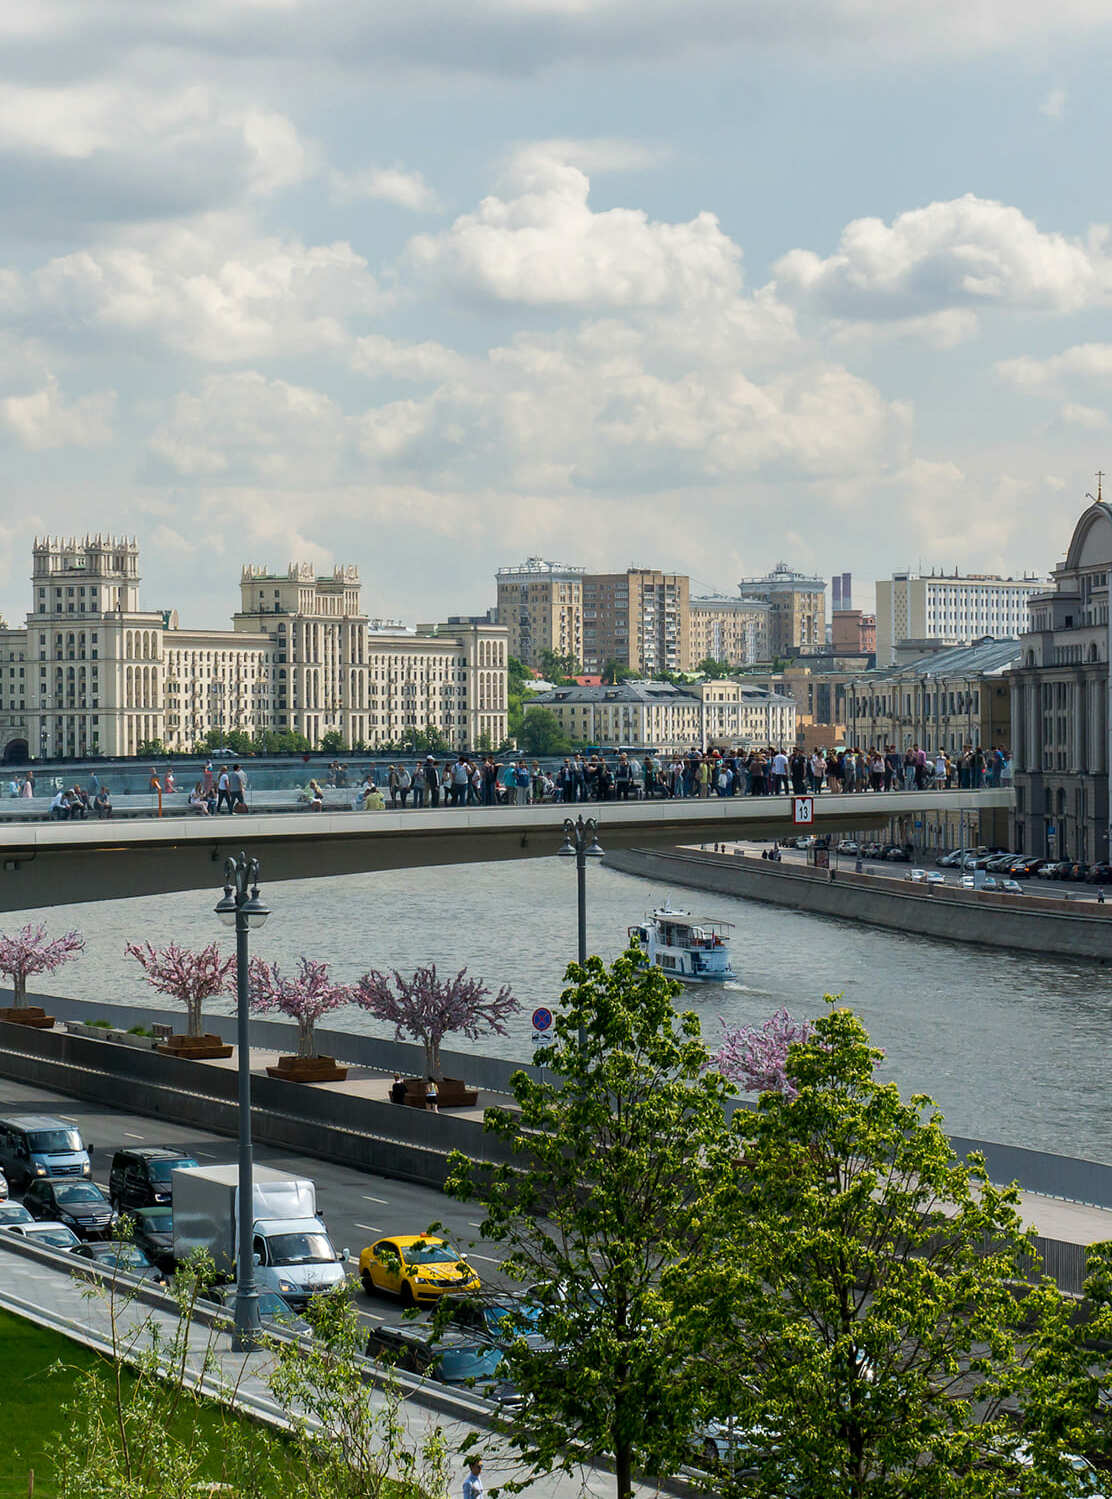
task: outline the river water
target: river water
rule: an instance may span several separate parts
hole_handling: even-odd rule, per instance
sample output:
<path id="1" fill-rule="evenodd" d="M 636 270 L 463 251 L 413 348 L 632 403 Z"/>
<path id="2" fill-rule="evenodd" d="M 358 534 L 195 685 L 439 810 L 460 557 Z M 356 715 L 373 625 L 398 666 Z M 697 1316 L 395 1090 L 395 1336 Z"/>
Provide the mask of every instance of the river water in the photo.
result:
<path id="1" fill-rule="evenodd" d="M 670 893 L 675 906 L 734 922 L 733 960 L 738 982 L 719 988 L 686 990 L 680 1006 L 696 1009 L 711 1044 L 726 1023 L 759 1023 L 781 1005 L 799 1017 L 821 1014 L 824 993 L 836 994 L 859 1014 L 886 1057 L 882 1070 L 906 1091 L 924 1091 L 939 1101 L 952 1132 L 1112 1163 L 1112 1114 L 1106 1090 L 1112 1031 L 1108 971 L 1094 964 L 986 949 L 897 933 L 738 899 L 665 887 L 592 865 L 588 870 L 588 948 L 610 960 L 624 948 L 626 928 Z M 337 978 L 352 981 L 369 967 L 407 971 L 427 961 L 452 974 L 463 965 L 495 986 L 508 982 L 523 1005 L 504 1037 L 446 1041 L 447 1046 L 529 1059 L 533 1005 L 558 999 L 565 962 L 575 954 L 575 875 L 572 861 L 553 858 L 271 884 L 263 891 L 274 914 L 252 941 L 252 952 L 291 967 L 300 953 L 332 961 Z M 26 919 L 45 921 L 51 934 L 76 925 L 88 939 L 85 955 L 42 983 L 43 991 L 120 1003 L 171 1004 L 149 991 L 137 966 L 122 950 L 129 939 L 202 945 L 217 937 L 230 953 L 235 943 L 211 911 L 219 892 L 214 890 L 29 912 Z M 372 1034 L 390 1033 L 359 1010 L 328 1016 L 327 1025 Z"/>

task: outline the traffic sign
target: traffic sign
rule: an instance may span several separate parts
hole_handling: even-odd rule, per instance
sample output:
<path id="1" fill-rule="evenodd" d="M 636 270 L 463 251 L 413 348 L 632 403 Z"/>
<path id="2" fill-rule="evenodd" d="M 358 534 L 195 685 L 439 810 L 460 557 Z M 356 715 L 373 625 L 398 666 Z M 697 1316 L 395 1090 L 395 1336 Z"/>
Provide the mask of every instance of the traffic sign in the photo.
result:
<path id="1" fill-rule="evenodd" d="M 532 1024 L 534 1032 L 543 1033 L 551 1027 L 553 1020 L 552 1012 L 548 1008 L 539 1007 L 532 1013 Z"/>
<path id="2" fill-rule="evenodd" d="M 792 798 L 792 816 L 793 824 L 797 826 L 812 825 L 814 818 L 814 798 L 810 796 L 798 796 Z"/>

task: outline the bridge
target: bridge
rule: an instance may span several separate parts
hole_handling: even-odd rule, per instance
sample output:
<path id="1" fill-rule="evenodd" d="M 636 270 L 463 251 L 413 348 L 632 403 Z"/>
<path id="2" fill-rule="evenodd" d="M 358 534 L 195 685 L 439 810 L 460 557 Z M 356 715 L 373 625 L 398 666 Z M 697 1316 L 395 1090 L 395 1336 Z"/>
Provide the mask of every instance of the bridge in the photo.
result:
<path id="1" fill-rule="evenodd" d="M 343 812 L 131 820 L 127 822 L 46 822 L 0 826 L 0 912 L 221 886 L 225 858 L 244 848 L 260 860 L 264 883 L 428 866 L 553 856 L 562 842 L 562 822 L 571 814 L 597 817 L 604 849 L 669 846 L 737 839 L 785 838 L 793 834 L 792 798 L 771 796 L 519 807 L 432 809 L 360 813 Z M 838 834 L 883 827 L 892 817 L 969 813 L 1014 807 L 1013 789 L 837 794 L 814 797 L 814 832 Z"/>

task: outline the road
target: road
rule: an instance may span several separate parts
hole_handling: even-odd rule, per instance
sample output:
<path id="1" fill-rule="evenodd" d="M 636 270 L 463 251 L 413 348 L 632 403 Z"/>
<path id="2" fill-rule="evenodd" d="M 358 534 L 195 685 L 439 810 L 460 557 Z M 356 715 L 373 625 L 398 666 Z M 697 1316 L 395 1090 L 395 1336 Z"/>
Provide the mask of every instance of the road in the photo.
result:
<path id="1" fill-rule="evenodd" d="M 453 1242 L 471 1260 L 485 1285 L 502 1286 L 509 1284 L 500 1273 L 496 1246 L 484 1244 L 478 1232 L 481 1211 L 473 1204 L 462 1204 L 431 1188 L 362 1173 L 353 1169 L 259 1145 L 255 1149 L 255 1161 L 315 1180 L 321 1210 L 337 1249 L 348 1248 L 350 1273 L 356 1274 L 360 1249 L 385 1234 L 421 1232 L 434 1223 L 442 1223 Z M 90 1103 L 47 1090 L 0 1078 L 0 1116 L 34 1111 L 57 1114 L 76 1122 L 86 1143 L 93 1142 L 93 1178 L 107 1194 L 107 1177 L 115 1150 L 140 1145 L 169 1145 L 197 1158 L 202 1165 L 236 1162 L 236 1143 L 227 1137 L 187 1127 L 163 1126 L 158 1120 Z M 361 1316 L 370 1321 L 397 1321 L 398 1303 L 391 1298 L 370 1298 L 359 1288 L 355 1300 Z"/>
<path id="2" fill-rule="evenodd" d="M 932 855 L 915 855 L 909 863 L 901 861 L 890 862 L 873 857 L 862 857 L 863 873 L 899 879 L 903 878 L 914 868 L 935 872 L 943 876 L 946 884 L 960 888 L 962 874 L 968 871 L 938 868 Z M 1097 901 L 1098 887 L 1084 882 L 1040 879 L 1033 876 L 1019 880 L 1025 895 L 1062 899 Z M 730 852 L 738 851 L 756 857 L 771 846 L 769 840 L 730 841 L 723 846 Z M 857 856 L 852 853 L 836 853 L 836 841 L 831 850 L 831 866 L 851 871 L 855 869 Z M 808 861 L 808 852 L 781 845 L 780 851 L 783 862 L 805 866 Z M 1006 875 L 994 874 L 995 879 L 1010 878 Z M 1112 898 L 1112 884 L 1105 893 Z"/>

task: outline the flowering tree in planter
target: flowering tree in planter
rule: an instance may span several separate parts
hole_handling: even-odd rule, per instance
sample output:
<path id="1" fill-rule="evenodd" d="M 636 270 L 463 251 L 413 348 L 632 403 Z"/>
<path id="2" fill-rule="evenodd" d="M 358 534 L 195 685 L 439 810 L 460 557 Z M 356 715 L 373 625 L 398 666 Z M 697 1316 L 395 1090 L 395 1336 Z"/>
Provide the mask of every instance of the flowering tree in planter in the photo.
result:
<path id="1" fill-rule="evenodd" d="M 393 980 L 372 969 L 359 980 L 351 994 L 352 1001 L 377 1018 L 395 1025 L 395 1039 L 408 1035 L 424 1044 L 427 1076 L 441 1080 L 440 1043 L 445 1035 L 456 1031 L 472 1039 L 488 1033 L 507 1034 L 503 1021 L 520 1006 L 507 985 L 495 994 L 482 980 L 468 977 L 466 967 L 451 979 L 440 979 L 434 964 L 418 968 L 409 979 L 394 971 Z"/>
<path id="2" fill-rule="evenodd" d="M 202 1035 L 202 1007 L 206 1001 L 216 996 L 233 992 L 232 978 L 236 964 L 235 956 L 225 957 L 215 942 L 198 952 L 181 947 L 172 942 L 162 949 L 155 949 L 149 942 L 143 944 L 127 943 L 124 952 L 135 959 L 143 969 L 148 983 L 157 991 L 185 1004 L 187 1013 L 187 1036 L 199 1039 Z"/>
<path id="3" fill-rule="evenodd" d="M 754 1092 L 777 1092 L 794 1099 L 798 1090 L 786 1070 L 790 1045 L 809 1041 L 813 1030 L 812 1022 L 794 1019 L 785 1008 L 780 1008 L 761 1026 L 724 1027 L 721 1049 L 710 1058 L 710 1068 L 746 1090 Z"/>
<path id="4" fill-rule="evenodd" d="M 277 963 L 270 964 L 259 958 L 251 959 L 249 974 L 249 1001 L 251 1009 L 258 1013 L 281 1012 L 296 1021 L 298 1028 L 298 1060 L 315 1059 L 314 1029 L 316 1022 L 325 1014 L 352 1002 L 353 996 L 348 986 L 336 984 L 330 979 L 328 962 L 316 962 L 302 955 L 295 977 L 283 977 Z"/>
<path id="5" fill-rule="evenodd" d="M 55 939 L 47 939 L 45 924 L 34 926 L 27 924 L 12 936 L 0 935 L 0 972 L 10 976 L 12 983 L 14 1009 L 27 1009 L 27 981 L 29 976 L 45 972 L 53 973 L 84 950 L 86 945 L 84 938 L 75 929 Z"/>

